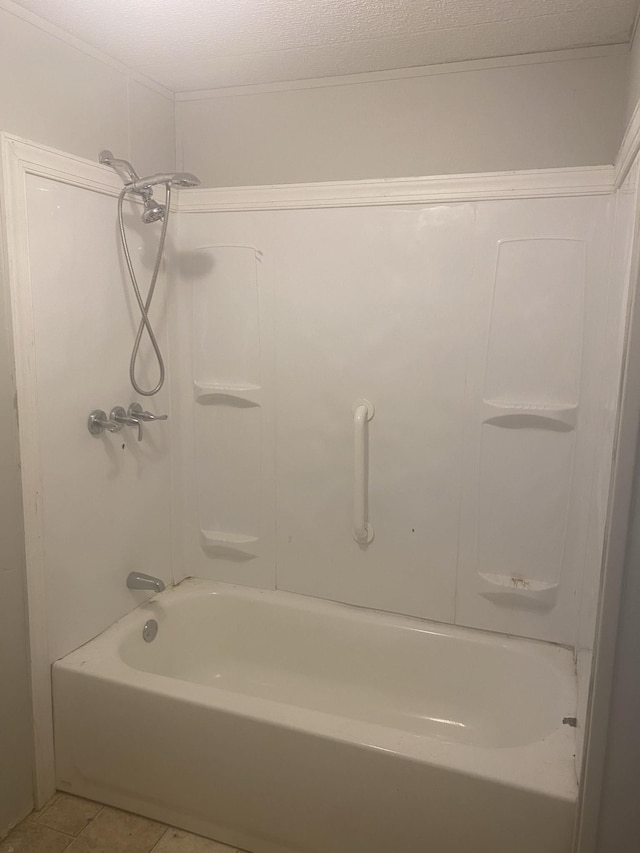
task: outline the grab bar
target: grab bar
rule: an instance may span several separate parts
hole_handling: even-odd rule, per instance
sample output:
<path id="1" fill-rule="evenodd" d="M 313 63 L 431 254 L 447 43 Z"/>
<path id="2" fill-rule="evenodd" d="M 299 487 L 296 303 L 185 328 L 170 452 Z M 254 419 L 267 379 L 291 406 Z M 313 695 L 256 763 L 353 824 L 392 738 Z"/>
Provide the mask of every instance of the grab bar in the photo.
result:
<path id="1" fill-rule="evenodd" d="M 355 402 L 353 406 L 354 438 L 354 483 L 353 506 L 353 537 L 360 544 L 367 544 L 371 542 L 374 536 L 373 526 L 367 520 L 367 491 L 368 479 L 367 472 L 368 442 L 367 423 L 374 416 L 375 410 L 373 404 L 364 398 Z"/>

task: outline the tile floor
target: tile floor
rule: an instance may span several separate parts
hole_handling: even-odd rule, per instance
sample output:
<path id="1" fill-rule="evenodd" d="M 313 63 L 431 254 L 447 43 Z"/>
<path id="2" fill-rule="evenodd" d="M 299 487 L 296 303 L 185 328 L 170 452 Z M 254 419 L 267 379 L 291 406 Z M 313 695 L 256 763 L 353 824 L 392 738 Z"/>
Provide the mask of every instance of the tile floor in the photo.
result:
<path id="1" fill-rule="evenodd" d="M 236 848 L 170 827 L 164 824 L 64 793 L 57 793 L 41 811 L 34 812 L 18 825 L 0 844 L 0 853 L 116 853 L 236 853 Z"/>

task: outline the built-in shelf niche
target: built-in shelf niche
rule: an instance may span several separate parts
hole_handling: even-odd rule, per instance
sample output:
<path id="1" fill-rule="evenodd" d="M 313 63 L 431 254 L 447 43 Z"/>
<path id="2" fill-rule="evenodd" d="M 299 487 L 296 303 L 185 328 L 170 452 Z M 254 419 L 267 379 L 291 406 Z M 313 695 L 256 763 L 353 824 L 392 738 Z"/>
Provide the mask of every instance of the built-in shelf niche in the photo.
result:
<path id="1" fill-rule="evenodd" d="M 205 405 L 210 404 L 221 404 L 241 406 L 261 406 L 261 389 L 260 385 L 247 384 L 243 385 L 238 384 L 209 383 L 194 381 L 194 396 L 195 402 Z"/>
<path id="2" fill-rule="evenodd" d="M 484 416 L 482 422 L 505 428 L 515 429 L 522 428 L 547 429 L 559 431 L 570 431 L 576 428 L 578 408 L 577 404 L 541 405 L 529 403 L 511 404 L 484 400 L 482 408 Z"/>
<path id="3" fill-rule="evenodd" d="M 484 399 L 507 404 L 525 403 L 532 407 L 561 408 L 577 404 L 580 386 L 586 267 L 585 244 L 581 240 L 547 238 L 539 239 L 502 240 L 498 243 L 484 381 Z"/>
<path id="4" fill-rule="evenodd" d="M 481 430 L 478 503 L 477 570 L 482 580 L 480 593 L 498 603 L 518 606 L 528 599 L 540 605 L 552 605 L 561 579 L 571 491 L 575 432 L 561 421 L 545 418 L 533 418 L 526 426 L 515 429 L 503 427 L 510 421 L 483 422 Z"/>
<path id="5" fill-rule="evenodd" d="M 206 255 L 210 273 L 195 284 L 193 300 L 193 370 L 195 461 L 197 485 L 200 546 L 207 558 L 241 562 L 256 558 L 263 523 L 262 488 L 262 403 L 260 315 L 257 253 L 253 248 L 238 246 L 213 246 L 198 250 Z"/>
<path id="6" fill-rule="evenodd" d="M 553 608 L 562 579 L 572 488 L 576 435 L 579 419 L 579 399 L 585 291 L 585 245 L 578 239 L 546 239 L 498 240 L 482 397 L 478 407 L 479 442 L 475 550 L 478 594 L 501 607 Z"/>

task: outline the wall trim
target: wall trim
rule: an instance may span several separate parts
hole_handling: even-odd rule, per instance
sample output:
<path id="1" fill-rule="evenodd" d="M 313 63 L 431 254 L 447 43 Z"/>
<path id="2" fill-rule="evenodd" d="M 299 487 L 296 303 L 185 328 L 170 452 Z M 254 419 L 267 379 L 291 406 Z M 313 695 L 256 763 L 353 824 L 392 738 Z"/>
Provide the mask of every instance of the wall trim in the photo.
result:
<path id="1" fill-rule="evenodd" d="M 175 98 L 177 102 L 274 93 L 298 90 L 374 83 L 447 74 L 451 74 L 556 62 L 610 57 L 629 54 L 629 43 L 617 43 L 584 48 L 577 48 L 443 63 L 345 75 L 266 83 L 259 83 L 181 92 L 176 92 Z"/>
<path id="2" fill-rule="evenodd" d="M 614 182 L 616 190 L 622 185 L 639 153 L 640 153 L 640 100 L 636 106 L 627 127 L 616 157 Z"/>
<path id="3" fill-rule="evenodd" d="M 7 280 L 11 306 L 11 324 L 14 341 L 14 366 L 19 418 L 18 426 L 22 475 L 22 497 L 25 534 L 26 578 L 33 720 L 34 724 L 34 790 L 36 807 L 41 807 L 55 791 L 50 662 L 48 641 L 43 541 L 43 492 L 37 419 L 35 344 L 31 296 L 27 217 L 26 176 L 31 174 L 116 197 L 122 186 L 119 177 L 105 166 L 0 132 L 2 207 L 0 219 L 0 233 L 4 243 L 4 261 L 0 275 Z"/>
<path id="4" fill-rule="evenodd" d="M 108 167 L 81 157 L 54 149 L 10 134 L 0 133 L 2 148 L 9 165 L 9 174 L 18 170 L 24 175 L 31 174 L 49 178 L 56 181 L 117 197 L 122 187 L 122 183 L 116 173 Z"/>
<path id="5" fill-rule="evenodd" d="M 638 286 L 640 279 L 640 212 L 638 190 L 634 180 L 628 191 L 635 193 L 635 216 L 629 265 L 629 286 L 624 347 L 623 371 L 618 392 L 618 414 L 614 438 L 613 466 L 611 471 L 596 628 L 594 639 L 589 707 L 585 730 L 585 740 L 576 826 L 576 853 L 594 853 L 596 847 L 608 734 L 623 580 L 628 558 L 628 545 L 634 484 L 638 462 L 638 435 L 640 424 L 640 304 Z M 633 163 L 633 159 L 619 179 L 622 184 Z"/>
<path id="6" fill-rule="evenodd" d="M 570 168 L 436 176 L 430 177 L 254 186 L 192 189 L 180 192 L 177 206 L 180 213 L 374 206 L 530 198 L 545 198 L 609 194 L 614 190 L 614 166 L 595 166 Z"/>

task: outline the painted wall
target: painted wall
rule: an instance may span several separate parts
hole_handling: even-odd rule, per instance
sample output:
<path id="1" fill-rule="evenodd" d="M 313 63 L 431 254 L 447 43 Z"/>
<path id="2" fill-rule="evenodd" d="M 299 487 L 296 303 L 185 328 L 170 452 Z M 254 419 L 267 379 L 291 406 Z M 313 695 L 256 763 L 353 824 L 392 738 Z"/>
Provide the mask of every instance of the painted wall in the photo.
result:
<path id="1" fill-rule="evenodd" d="M 12 352 L 8 327 L 8 307 L 0 296 L 0 439 L 2 450 L 0 454 L 0 676 L 0 759 L 2 766 L 0 777 L 0 839 L 21 818 L 31 810 L 33 801 L 32 786 L 32 717 L 30 704 L 25 616 L 24 575 L 24 548 L 19 459 Z"/>
<path id="2" fill-rule="evenodd" d="M 140 174 L 175 169 L 173 100 L 170 93 L 147 86 L 132 77 L 125 68 L 95 52 L 21 9 L 4 0 L 0 9 L 0 130 L 93 160 L 103 148 L 110 148 L 116 155 L 132 160 Z"/>
<path id="3" fill-rule="evenodd" d="M 5 0 L 0 8 L 0 129 L 95 160 L 100 149 L 110 146 L 116 154 L 133 160 L 142 173 L 175 168 L 173 99 L 133 79 L 124 69 L 92 52 Z M 0 776 L 0 836 L 32 808 L 31 730 L 24 617 L 24 576 L 21 499 L 17 463 L 18 453 L 11 350 L 6 322 L 0 322 L 0 540 L 3 544 L 0 571 L 0 683 L 12 686 L 0 692 L 0 762 L 4 770 Z M 100 591 L 91 590 L 91 599 L 99 599 Z"/>
<path id="4" fill-rule="evenodd" d="M 633 114 L 640 99 L 640 38 L 637 30 L 633 40 L 629 57 L 627 79 L 627 85 L 625 95 L 624 128 L 625 130 Z"/>
<path id="5" fill-rule="evenodd" d="M 616 654 L 613 689 L 608 731 L 607 748 L 596 853 L 635 853 L 640 839 L 640 818 L 637 807 L 637 795 L 640 778 L 640 734 L 638 723 L 640 712 L 640 677 L 638 673 L 638 660 L 640 656 L 640 631 L 638 625 L 640 605 L 640 447 L 636 467 L 633 502 L 630 519 L 630 534 L 626 556 Z"/>
<path id="6" fill-rule="evenodd" d="M 556 55 L 546 55 L 546 61 L 525 60 L 525 64 L 467 63 L 427 70 L 423 75 L 389 79 L 367 78 L 355 83 L 346 78 L 313 87 L 260 92 L 231 90 L 192 100 L 176 101 L 178 149 L 180 166 L 199 175 L 207 187 L 464 173 L 613 163 L 622 136 L 627 55 L 613 55 L 560 61 Z"/>

